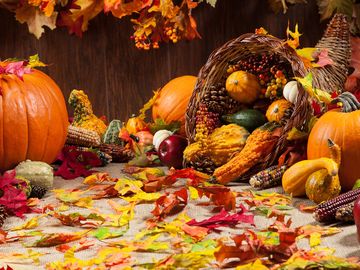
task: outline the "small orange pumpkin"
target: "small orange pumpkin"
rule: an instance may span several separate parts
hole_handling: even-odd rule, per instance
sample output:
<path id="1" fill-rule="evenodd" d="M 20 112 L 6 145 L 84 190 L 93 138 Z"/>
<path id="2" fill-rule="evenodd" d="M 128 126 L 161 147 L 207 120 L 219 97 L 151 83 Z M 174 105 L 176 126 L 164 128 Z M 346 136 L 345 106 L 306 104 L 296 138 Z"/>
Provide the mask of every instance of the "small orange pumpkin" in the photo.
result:
<path id="1" fill-rule="evenodd" d="M 360 156 L 360 105 L 355 96 L 348 92 L 344 92 L 332 102 L 341 102 L 343 105 L 342 110 L 336 109 L 327 112 L 321 116 L 312 129 L 308 138 L 307 151 L 308 159 L 315 159 L 321 157 L 330 157 L 331 155 L 328 145 L 328 138 L 332 138 L 335 143 L 341 147 L 341 163 L 339 169 L 339 177 L 341 185 L 343 191 L 351 190 L 356 180 L 360 178 L 360 168 L 359 164 Z"/>
<path id="2" fill-rule="evenodd" d="M 280 122 L 281 120 L 284 116 L 285 111 L 291 107 L 292 105 L 293 104 L 284 99 L 280 99 L 275 101 L 268 107 L 266 114 L 266 118 L 271 122 Z"/>
<path id="3" fill-rule="evenodd" d="M 229 75 L 226 81 L 226 89 L 229 95 L 234 99 L 242 103 L 249 104 L 254 102 L 259 96 L 261 87 L 256 76 L 250 73 L 243 71 L 236 71 Z"/>
<path id="4" fill-rule="evenodd" d="M 26 68 L 26 72 L 21 79 L 16 71 L 9 69 L 10 65 L 25 65 L 20 62 L 5 61 L 0 63 L 0 171 L 10 169 L 14 167 L 19 163 L 27 159 L 52 163 L 64 145 L 66 139 L 68 124 L 68 115 L 63 94 L 55 82 L 48 76 L 42 72 L 35 69 L 24 66 L 20 68 Z"/>
<path id="5" fill-rule="evenodd" d="M 183 135 L 185 134 L 185 115 L 189 101 L 196 84 L 197 77 L 193 76 L 182 76 L 172 80 L 165 85 L 160 91 L 159 95 L 156 99 L 153 105 L 152 110 L 152 117 L 154 121 L 159 118 L 163 120 L 166 124 L 170 124 L 173 121 L 181 121 L 181 127 L 179 133 Z"/>
<path id="6" fill-rule="evenodd" d="M 141 131 L 147 127 L 147 126 L 143 119 L 140 118 L 135 116 L 136 115 L 132 115 L 131 118 L 129 118 L 125 126 L 125 127 L 129 134 L 134 134 L 140 131 Z"/>
<path id="7" fill-rule="evenodd" d="M 151 145 L 152 145 L 153 141 L 153 135 L 148 131 L 140 131 L 135 134 L 135 135 L 138 139 L 137 143 L 142 146 Z"/>

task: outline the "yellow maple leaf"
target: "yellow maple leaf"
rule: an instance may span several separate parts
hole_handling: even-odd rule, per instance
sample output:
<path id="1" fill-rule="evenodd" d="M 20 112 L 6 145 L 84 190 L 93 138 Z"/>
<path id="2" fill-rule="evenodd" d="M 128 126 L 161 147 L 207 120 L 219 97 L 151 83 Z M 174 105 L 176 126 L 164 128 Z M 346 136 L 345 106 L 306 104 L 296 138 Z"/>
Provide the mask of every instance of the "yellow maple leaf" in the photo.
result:
<path id="1" fill-rule="evenodd" d="M 41 61 L 40 60 L 38 54 L 36 54 L 29 57 L 28 65 L 27 66 L 32 68 L 37 67 L 43 67 L 47 66 L 46 64 Z"/>
<path id="2" fill-rule="evenodd" d="M 143 185 L 142 181 L 136 180 L 132 180 L 124 178 L 119 178 L 114 187 L 115 191 L 116 189 L 120 195 L 125 195 L 130 192 L 135 194 L 142 191 L 141 188 Z"/>
<path id="3" fill-rule="evenodd" d="M 34 217 L 29 219 L 22 224 L 18 226 L 11 229 L 13 231 L 21 230 L 26 229 L 32 229 L 38 227 L 39 224 L 38 223 L 39 219 L 45 216 L 47 216 L 47 214 L 43 214 L 45 215 L 34 216 Z"/>
<path id="4" fill-rule="evenodd" d="M 287 36 L 287 40 L 288 41 L 284 42 L 294 49 L 296 49 L 300 44 L 299 38 L 302 34 L 301 35 L 298 31 L 298 24 L 295 25 L 295 30 L 293 33 L 289 28 L 289 24 L 286 31 Z M 291 38 L 288 37 L 290 36 Z"/>
<path id="5" fill-rule="evenodd" d="M 188 189 L 190 194 L 190 198 L 193 200 L 199 199 L 199 193 L 197 189 L 191 186 L 189 186 Z"/>
<path id="6" fill-rule="evenodd" d="M 30 33 L 34 34 L 39 39 L 44 31 L 45 26 L 52 30 L 56 28 L 56 22 L 58 14 L 57 12 L 53 12 L 50 16 L 47 16 L 35 6 L 31 6 L 26 1 L 23 5 L 16 9 L 15 14 L 16 12 L 16 19 L 21 23 L 27 23 L 28 27 Z"/>
<path id="7" fill-rule="evenodd" d="M 238 266 L 234 269 L 237 270 L 268 270 L 269 268 L 262 264 L 262 263 L 260 259 L 258 259 L 254 262 L 250 263 L 240 266 Z"/>
<path id="8" fill-rule="evenodd" d="M 303 78 L 299 77 L 295 77 L 296 80 L 302 85 L 304 89 L 310 96 L 311 97 L 317 100 L 326 104 L 330 104 L 332 101 L 333 100 L 330 94 L 320 89 L 313 87 L 312 83 L 313 81 L 313 77 L 311 72 L 310 72 Z"/>

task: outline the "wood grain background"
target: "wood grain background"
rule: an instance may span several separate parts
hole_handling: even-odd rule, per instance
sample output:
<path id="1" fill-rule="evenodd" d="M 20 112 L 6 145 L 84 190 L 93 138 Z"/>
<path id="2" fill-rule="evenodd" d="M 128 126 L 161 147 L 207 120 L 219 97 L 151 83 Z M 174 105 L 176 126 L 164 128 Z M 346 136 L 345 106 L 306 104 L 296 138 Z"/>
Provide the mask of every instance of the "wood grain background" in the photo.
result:
<path id="1" fill-rule="evenodd" d="M 193 12 L 198 24 L 198 29 L 202 39 L 175 44 L 164 44 L 158 50 L 140 51 L 135 48 L 129 37 L 132 33 L 132 26 L 127 18 L 120 20 L 110 15 L 102 14 L 90 22 L 89 29 L 82 38 L 69 35 L 66 29 L 47 30 L 40 40 L 28 33 L 27 25 L 22 25 L 15 20 L 14 15 L 5 10 L 0 10 L 0 59 L 5 59 L 11 57 L 26 58 L 30 55 L 38 53 L 43 61 L 50 64 L 45 70 L 59 85 L 67 99 L 72 88 L 85 89 L 93 104 L 95 113 L 99 115 L 105 115 L 110 119 L 117 118 L 124 121 L 133 113 L 137 112 L 152 95 L 152 91 L 162 86 L 173 77 L 189 74 L 196 75 L 212 51 L 227 41 L 244 33 L 253 32 L 255 28 L 263 26 L 271 33 L 279 37 L 284 37 L 288 21 L 293 30 L 295 23 L 299 24 L 300 32 L 305 33 L 301 38 L 301 46 L 313 46 L 321 36 L 326 26 L 325 23 L 319 23 L 319 17 L 315 0 L 309 0 L 307 5 L 299 5 L 291 7 L 286 14 L 275 14 L 270 11 L 265 0 L 219 0 L 215 9 L 203 4 Z"/>

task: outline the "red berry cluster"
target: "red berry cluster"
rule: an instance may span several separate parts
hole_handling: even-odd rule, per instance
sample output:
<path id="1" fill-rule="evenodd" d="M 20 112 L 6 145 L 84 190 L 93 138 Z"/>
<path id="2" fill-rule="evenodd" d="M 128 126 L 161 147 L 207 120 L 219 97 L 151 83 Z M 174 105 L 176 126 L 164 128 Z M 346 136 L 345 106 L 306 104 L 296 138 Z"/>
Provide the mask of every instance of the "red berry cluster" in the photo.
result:
<path id="1" fill-rule="evenodd" d="M 164 28 L 164 33 L 167 37 L 168 39 L 174 43 L 176 43 L 180 40 L 180 36 L 178 34 L 178 30 L 173 26 L 168 26 Z"/>
<path id="2" fill-rule="evenodd" d="M 155 49 L 159 48 L 159 45 L 157 41 L 152 41 L 148 36 L 144 35 L 140 36 L 131 36 L 131 40 L 132 38 L 135 42 L 135 47 L 139 49 L 150 50 L 150 48 L 154 48 Z"/>
<path id="3" fill-rule="evenodd" d="M 261 54 L 259 55 L 253 55 L 246 59 L 241 60 L 234 65 L 230 65 L 227 71 L 231 73 L 238 70 L 242 70 L 253 74 L 257 76 L 262 87 L 262 93 L 265 97 L 270 98 L 282 97 L 282 90 L 287 81 L 287 77 L 290 73 L 291 67 L 287 62 L 283 62 L 278 55 L 274 54 Z"/>

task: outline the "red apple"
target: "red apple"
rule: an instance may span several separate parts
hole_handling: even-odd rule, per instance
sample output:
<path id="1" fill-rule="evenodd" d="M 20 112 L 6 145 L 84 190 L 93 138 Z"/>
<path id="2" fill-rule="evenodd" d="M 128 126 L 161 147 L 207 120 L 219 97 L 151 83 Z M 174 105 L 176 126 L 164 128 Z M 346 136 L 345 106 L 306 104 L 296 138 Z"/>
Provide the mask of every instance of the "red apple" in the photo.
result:
<path id="1" fill-rule="evenodd" d="M 183 152 L 186 147 L 188 143 L 186 138 L 178 135 L 172 135 L 163 140 L 159 146 L 158 153 L 159 158 L 162 163 L 170 168 L 171 167 L 175 167 L 173 168 L 178 169 L 182 168 L 183 156 Z"/>
<path id="2" fill-rule="evenodd" d="M 354 205 L 353 212 L 354 219 L 357 229 L 358 242 L 360 243 L 360 195 L 356 200 Z"/>

